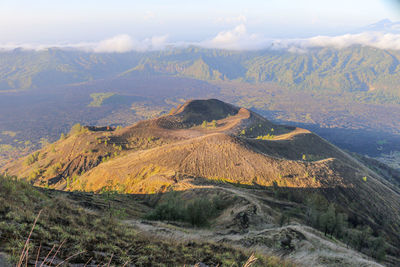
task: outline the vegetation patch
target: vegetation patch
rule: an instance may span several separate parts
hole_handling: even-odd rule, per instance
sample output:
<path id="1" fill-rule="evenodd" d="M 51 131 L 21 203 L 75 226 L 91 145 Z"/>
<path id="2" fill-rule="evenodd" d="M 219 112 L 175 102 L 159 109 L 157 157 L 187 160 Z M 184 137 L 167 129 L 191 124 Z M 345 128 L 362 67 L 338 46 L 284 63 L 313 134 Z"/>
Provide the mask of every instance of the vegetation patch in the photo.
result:
<path id="1" fill-rule="evenodd" d="M 256 139 L 265 140 L 271 140 L 275 138 L 275 136 L 271 134 L 266 134 L 268 135 L 261 136 L 257 136 Z"/>
<path id="2" fill-rule="evenodd" d="M 83 133 L 88 131 L 88 129 L 83 126 L 79 123 L 77 123 L 73 125 L 70 130 L 69 135 L 73 135 Z"/>
<path id="3" fill-rule="evenodd" d="M 320 230 L 326 237 L 337 238 L 347 245 L 355 249 L 380 261 L 384 260 L 385 258 L 388 245 L 385 241 L 385 237 L 383 233 L 372 230 L 370 226 L 365 222 L 359 221 L 350 214 L 343 212 L 341 207 L 328 201 L 322 194 L 314 193 L 305 195 L 299 192 L 291 191 L 278 186 L 274 182 L 273 190 L 274 196 L 279 199 L 285 199 L 303 204 L 303 208 L 294 208 L 283 211 L 278 219 L 278 223 L 282 225 L 290 222 L 291 218 L 297 218 L 314 228 Z"/>
<path id="4" fill-rule="evenodd" d="M 17 134 L 17 132 L 13 131 L 2 131 L 1 134 L 4 135 L 11 137 L 15 137 Z"/>
<path id="5" fill-rule="evenodd" d="M 154 210 L 149 213 L 144 218 L 152 220 L 175 221 L 180 221 L 189 223 L 193 226 L 201 227 L 208 226 L 211 219 L 216 217 L 227 207 L 232 204 L 230 200 L 225 200 L 218 196 L 214 196 L 212 199 L 196 197 L 188 201 L 183 199 L 181 194 L 177 192 L 168 192 L 156 206 Z"/>
<path id="6" fill-rule="evenodd" d="M 25 163 L 25 164 L 29 166 L 30 165 L 31 165 L 37 161 L 38 161 L 39 157 L 39 152 L 35 152 L 31 154 L 26 158 Z"/>
<path id="7" fill-rule="evenodd" d="M 110 93 L 93 93 L 89 96 L 92 98 L 92 102 L 87 106 L 91 107 L 101 107 L 104 101 L 109 98 L 115 95 L 115 93 L 108 92 Z"/>
<path id="8" fill-rule="evenodd" d="M 211 122 L 208 122 L 204 120 L 202 123 L 202 128 L 212 128 L 212 129 L 217 127 L 217 123 L 216 120 L 212 120 Z"/>

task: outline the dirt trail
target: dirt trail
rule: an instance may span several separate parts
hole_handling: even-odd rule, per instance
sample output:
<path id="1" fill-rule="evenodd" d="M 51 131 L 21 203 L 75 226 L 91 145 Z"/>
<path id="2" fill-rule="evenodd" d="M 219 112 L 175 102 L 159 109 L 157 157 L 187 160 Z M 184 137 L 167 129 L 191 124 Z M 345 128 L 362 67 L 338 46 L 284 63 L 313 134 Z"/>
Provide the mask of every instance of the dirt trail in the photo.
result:
<path id="1" fill-rule="evenodd" d="M 272 139 L 270 139 L 271 141 L 280 140 L 287 140 L 292 138 L 297 135 L 302 134 L 310 134 L 311 132 L 305 129 L 297 128 L 296 129 L 288 133 L 276 136 Z"/>
<path id="2" fill-rule="evenodd" d="M 132 219 L 124 221 L 124 223 L 134 226 L 138 231 L 158 237 L 174 240 L 178 242 L 193 241 L 218 242 L 223 242 L 231 245 L 249 249 L 256 250 L 262 253 L 281 255 L 284 259 L 289 259 L 299 264 L 299 266 L 368 266 L 381 267 L 383 266 L 371 260 L 366 256 L 347 248 L 344 244 L 338 241 L 334 242 L 325 238 L 323 234 L 312 228 L 299 224 L 295 222 L 291 224 L 280 227 L 273 224 L 263 224 L 263 227 L 257 229 L 250 227 L 247 231 L 241 232 L 233 231 L 229 228 L 222 228 L 214 229 L 210 228 L 204 229 L 184 227 L 177 224 L 170 224 L 158 221 L 151 221 Z M 271 201 L 278 202 L 278 200 L 272 200 L 267 196 L 261 196 L 257 194 L 252 190 L 234 188 L 227 186 L 223 187 L 211 185 L 201 185 L 195 187 L 223 190 L 227 192 L 232 193 L 246 200 L 252 205 L 257 207 L 257 216 L 262 217 L 271 216 L 263 211 L 272 210 L 264 201 Z M 294 233 L 304 237 L 299 239 L 293 238 L 293 249 L 287 249 L 283 248 L 279 245 L 282 239 L 284 239 L 287 233 Z M 290 204 L 283 201 L 282 204 Z M 262 240 L 270 240 L 265 242 Z"/>
<path id="3" fill-rule="evenodd" d="M 248 249 L 252 249 L 262 253 L 268 254 L 272 253 L 280 255 L 284 258 L 292 260 L 301 266 L 352 266 L 354 267 L 365 266 L 384 267 L 382 265 L 370 260 L 366 256 L 345 247 L 345 245 L 339 242 L 335 243 L 327 241 L 318 233 L 313 229 L 300 225 L 289 225 L 281 227 L 271 227 L 256 231 L 255 230 L 240 234 L 224 233 L 207 229 L 185 228 L 160 222 L 137 220 L 128 220 L 124 222 L 135 227 L 138 231 L 148 234 L 167 239 L 171 239 L 180 242 L 191 241 L 210 242 L 223 242 L 232 245 Z M 255 244 L 249 247 L 245 244 L 250 240 L 256 240 L 260 238 L 267 239 L 272 239 L 278 234 L 287 231 L 297 231 L 305 236 L 305 240 L 298 241 L 295 245 L 295 250 L 289 250 L 276 247 L 269 247 L 264 244 Z"/>
<path id="4" fill-rule="evenodd" d="M 142 231 L 159 235 L 178 240 L 210 240 L 217 242 L 227 238 L 233 240 L 237 240 L 242 238 L 247 235 L 228 234 L 224 234 L 221 232 L 217 232 L 207 229 L 203 229 L 183 228 L 162 222 L 139 220 L 128 220 L 124 222 L 133 225 Z M 257 216 L 262 217 L 270 216 L 263 211 L 267 209 L 272 210 L 260 201 L 265 197 L 253 195 L 236 188 L 215 186 L 216 185 L 199 185 L 195 188 L 210 189 L 216 189 L 226 191 L 244 199 L 250 204 L 247 205 L 254 205 L 256 208 L 256 212 Z M 256 234 L 262 231 L 251 231 L 248 233 Z M 273 225 L 269 225 L 269 227 L 263 230 L 274 227 Z M 274 198 L 269 200 L 277 202 Z M 267 196 L 265 199 L 270 199 Z M 267 227 L 267 224 L 263 225 Z"/>
<path id="5" fill-rule="evenodd" d="M 241 108 L 238 113 L 234 116 L 228 117 L 224 119 L 217 121 L 221 124 L 223 124 L 222 126 L 218 127 L 216 131 L 221 132 L 225 132 L 231 130 L 240 124 L 242 121 L 250 118 L 251 114 L 248 110 Z"/>
<path id="6" fill-rule="evenodd" d="M 258 199 L 258 197 L 252 196 L 248 194 L 237 189 L 232 188 L 210 185 L 208 186 L 201 186 L 198 188 L 203 188 L 218 189 L 232 193 L 246 200 L 251 204 L 257 207 L 256 211 L 257 215 L 262 216 L 266 215 L 263 213 L 262 204 Z"/>

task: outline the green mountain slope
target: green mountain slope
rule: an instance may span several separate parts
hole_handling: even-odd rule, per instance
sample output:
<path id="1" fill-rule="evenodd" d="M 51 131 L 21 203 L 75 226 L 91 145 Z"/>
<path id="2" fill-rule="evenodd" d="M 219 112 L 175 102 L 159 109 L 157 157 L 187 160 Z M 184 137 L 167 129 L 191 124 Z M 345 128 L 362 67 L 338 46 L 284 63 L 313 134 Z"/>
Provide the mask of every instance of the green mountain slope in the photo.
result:
<path id="1" fill-rule="evenodd" d="M 87 81 L 111 76 L 123 71 L 137 61 L 135 53 L 130 53 L 129 56 L 117 54 L 96 54 L 74 51 L 65 51 L 57 49 L 51 49 L 40 51 L 27 51 L 18 49 L 13 51 L 0 53 L 0 91 L 11 91 L 36 88 L 47 88 L 61 85 Z"/>
<path id="2" fill-rule="evenodd" d="M 240 52 L 198 48 L 172 49 L 166 51 L 137 53 L 133 52 L 121 54 L 100 54 L 52 49 L 44 51 L 22 51 L 4 52 L 0 53 L 0 89 L 4 90 L 33 88 L 43 86 L 53 86 L 119 75 L 125 76 L 134 75 L 151 75 L 158 74 L 188 77 L 204 80 L 238 80 L 250 82 L 274 82 L 282 86 L 295 89 L 320 90 L 332 90 L 342 92 L 367 92 L 376 98 L 384 96 L 384 100 L 391 101 L 400 96 L 400 89 L 398 85 L 400 81 L 399 51 L 392 51 L 366 47 L 355 46 L 343 49 L 321 48 L 310 49 L 301 53 L 295 53 L 283 50 L 245 51 Z"/>

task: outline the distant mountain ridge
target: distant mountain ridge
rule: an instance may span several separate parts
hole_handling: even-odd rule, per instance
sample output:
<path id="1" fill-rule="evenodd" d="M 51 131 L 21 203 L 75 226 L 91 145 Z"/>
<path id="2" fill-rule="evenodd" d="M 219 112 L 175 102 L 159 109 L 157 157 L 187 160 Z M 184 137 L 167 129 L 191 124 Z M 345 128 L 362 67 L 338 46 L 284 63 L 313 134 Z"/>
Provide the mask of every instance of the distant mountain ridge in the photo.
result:
<path id="1" fill-rule="evenodd" d="M 395 102 L 400 95 L 400 52 L 393 50 L 384 50 L 367 47 L 355 46 L 343 49 L 323 48 L 314 48 L 302 53 L 294 53 L 284 50 L 245 51 L 241 52 L 199 48 L 193 47 L 182 49 L 174 49 L 156 52 L 132 52 L 121 54 L 95 54 L 82 52 L 51 49 L 44 51 L 16 51 L 0 53 L 0 60 L 3 64 L 0 69 L 0 91 L 14 91 L 45 87 L 50 88 L 67 84 L 85 82 L 93 80 L 120 77 L 161 75 L 186 77 L 208 81 L 241 81 L 253 83 L 273 82 L 285 87 L 299 90 L 351 92 L 362 92 L 373 98 Z"/>
<path id="2" fill-rule="evenodd" d="M 400 32 L 400 22 L 398 21 L 394 22 L 389 19 L 384 19 L 377 22 L 358 29 L 353 33 L 368 32 L 375 32 L 388 33 L 399 34 Z"/>

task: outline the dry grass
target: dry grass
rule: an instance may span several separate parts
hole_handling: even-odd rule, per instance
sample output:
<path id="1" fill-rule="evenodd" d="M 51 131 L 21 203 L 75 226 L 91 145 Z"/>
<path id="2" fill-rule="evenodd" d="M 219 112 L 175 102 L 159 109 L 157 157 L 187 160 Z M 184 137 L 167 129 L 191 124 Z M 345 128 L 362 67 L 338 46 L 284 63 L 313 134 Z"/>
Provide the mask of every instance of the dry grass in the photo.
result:
<path id="1" fill-rule="evenodd" d="M 41 244 L 37 250 L 37 254 L 36 259 L 34 265 L 35 267 L 40 266 L 38 267 L 49 266 L 53 266 L 58 267 L 67 262 L 74 257 L 79 256 L 77 255 L 81 254 L 85 252 L 79 252 L 69 257 L 57 264 L 53 264 L 56 257 L 65 242 L 65 240 L 61 242 L 61 243 L 58 247 L 57 251 L 55 252 L 50 261 L 49 258 L 56 247 L 56 245 L 53 245 L 53 246 L 44 259 L 40 264 L 39 257 L 41 248 Z M 27 266 L 29 263 L 29 252 L 30 248 L 29 245 L 31 238 L 31 236 L 33 232 L 39 218 L 43 210 L 40 210 L 37 216 L 36 217 L 28 237 L 26 240 L 25 244 L 21 253 L 20 256 L 18 263 L 17 262 L 16 267 L 20 267 Z M 111 262 L 112 257 L 111 256 L 108 266 L 109 267 Z"/>
<path id="2" fill-rule="evenodd" d="M 74 264 L 122 266 L 133 263 L 137 266 L 180 266 L 202 262 L 210 266 L 242 266 L 249 256 L 249 252 L 225 245 L 199 241 L 197 242 L 165 240 L 139 233 L 130 226 L 120 223 L 115 219 L 110 220 L 107 212 L 99 211 L 95 214 L 84 210 L 68 197 L 69 193 L 59 193 L 54 191 L 40 190 L 40 192 L 29 184 L 16 180 L 0 177 L 0 202 L 6 205 L 0 205 L 0 212 L 1 250 L 8 254 L 12 263 L 19 267 L 33 264 L 38 267 Z M 267 257 L 260 257 L 255 266 L 280 266 L 280 262 L 275 261 Z M 105 202 L 98 205 L 104 206 Z"/>
<path id="3" fill-rule="evenodd" d="M 45 266 L 52 267 L 50 266 L 58 267 L 69 262 L 73 258 L 81 254 L 85 253 L 85 251 L 78 252 L 66 258 L 65 260 L 59 261 L 59 263 L 53 263 L 57 255 L 64 244 L 65 240 L 60 243 L 57 249 L 52 256 L 51 261 L 50 259 L 51 255 L 56 247 L 56 245 L 54 245 L 42 261 L 40 263 L 39 256 L 40 256 L 41 244 L 37 251 L 37 255 L 34 264 L 35 267 L 41 267 Z M 32 233 L 41 214 L 43 210 L 40 210 L 34 222 L 28 237 L 26 241 L 22 251 L 18 262 L 15 267 L 22 267 L 30 265 L 29 256 L 29 252 L 30 248 L 29 245 Z M 245 263 L 244 262 L 243 267 L 249 267 L 255 264 L 257 260 L 254 253 L 252 253 Z M 115 253 L 112 253 L 107 263 L 103 265 L 102 263 L 96 265 L 98 266 L 103 266 L 110 267 Z M 93 258 L 89 258 L 89 260 L 85 263 L 84 267 L 86 267 Z M 123 266 L 129 265 L 129 261 L 126 261 Z M 201 266 L 201 263 L 197 263 L 193 266 Z M 220 264 L 217 264 L 216 267 L 220 267 Z"/>
<path id="4" fill-rule="evenodd" d="M 257 259 L 254 254 L 255 253 L 251 254 L 249 258 L 243 266 L 244 267 L 249 267 L 253 265 L 257 260 Z"/>

